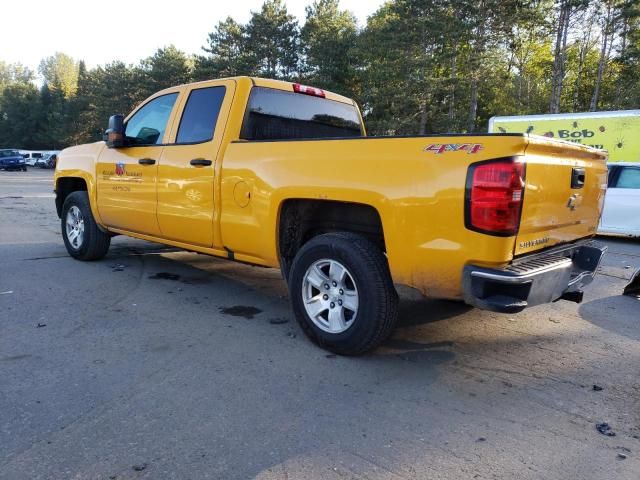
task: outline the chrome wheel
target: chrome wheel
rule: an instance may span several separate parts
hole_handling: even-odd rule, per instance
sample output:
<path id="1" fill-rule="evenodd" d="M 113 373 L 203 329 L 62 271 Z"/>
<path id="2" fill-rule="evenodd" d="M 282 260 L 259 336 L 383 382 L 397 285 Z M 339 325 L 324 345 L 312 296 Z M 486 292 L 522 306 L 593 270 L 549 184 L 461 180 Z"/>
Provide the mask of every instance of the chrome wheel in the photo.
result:
<path id="1" fill-rule="evenodd" d="M 66 222 L 66 235 L 70 245 L 77 250 L 82 246 L 84 237 L 84 219 L 80 209 L 74 205 L 67 211 Z"/>
<path id="2" fill-rule="evenodd" d="M 304 307 L 309 317 L 317 327 L 326 332 L 337 334 L 345 331 L 352 326 L 357 315 L 359 300 L 358 291 L 352 276 L 346 267 L 335 260 L 321 259 L 313 263 L 307 270 L 303 278 L 302 293 Z"/>

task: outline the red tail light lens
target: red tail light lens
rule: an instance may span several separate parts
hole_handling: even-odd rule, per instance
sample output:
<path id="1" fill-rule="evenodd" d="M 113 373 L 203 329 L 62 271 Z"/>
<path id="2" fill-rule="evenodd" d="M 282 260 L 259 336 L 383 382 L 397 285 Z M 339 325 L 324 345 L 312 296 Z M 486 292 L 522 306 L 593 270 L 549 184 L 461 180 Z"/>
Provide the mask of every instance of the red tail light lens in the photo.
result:
<path id="1" fill-rule="evenodd" d="M 524 163 L 511 158 L 478 163 L 471 165 L 468 170 L 465 203 L 465 224 L 469 229 L 493 235 L 504 236 L 516 235 L 519 227 L 523 199 L 525 171 Z"/>
<path id="2" fill-rule="evenodd" d="M 321 89 L 314 87 L 299 84 L 295 83 L 293 87 L 294 92 L 308 95 L 320 97 L 325 98 L 325 92 Z"/>

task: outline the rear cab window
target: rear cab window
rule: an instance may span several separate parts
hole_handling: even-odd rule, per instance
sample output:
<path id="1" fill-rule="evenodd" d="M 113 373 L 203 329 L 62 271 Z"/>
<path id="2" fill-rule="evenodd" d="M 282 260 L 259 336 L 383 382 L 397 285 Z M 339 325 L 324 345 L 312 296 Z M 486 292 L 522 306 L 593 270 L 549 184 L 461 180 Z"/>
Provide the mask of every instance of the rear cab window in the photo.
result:
<path id="1" fill-rule="evenodd" d="M 360 117 L 355 105 L 341 102 L 322 97 L 264 87 L 253 87 L 251 91 L 240 136 L 243 140 L 277 140 L 300 139 L 354 137 L 363 137 L 363 130 Z"/>

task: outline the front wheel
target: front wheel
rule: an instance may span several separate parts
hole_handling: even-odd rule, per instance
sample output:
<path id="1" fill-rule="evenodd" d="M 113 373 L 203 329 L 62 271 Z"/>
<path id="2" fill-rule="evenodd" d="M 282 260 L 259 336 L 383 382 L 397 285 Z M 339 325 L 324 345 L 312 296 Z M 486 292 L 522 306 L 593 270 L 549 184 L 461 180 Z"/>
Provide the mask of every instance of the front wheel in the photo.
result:
<path id="1" fill-rule="evenodd" d="M 376 347 L 388 337 L 396 323 L 398 298 L 392 282 L 386 258 L 378 246 L 362 236 L 345 232 L 318 235 L 301 248 L 294 258 L 289 277 L 289 287 L 294 313 L 304 332 L 318 345 L 333 352 L 344 355 L 358 355 Z"/>
<path id="2" fill-rule="evenodd" d="M 80 260 L 89 261 L 104 258 L 110 246 L 110 235 L 99 229 L 91 211 L 87 191 L 77 191 L 72 193 L 65 199 L 62 210 L 61 221 L 62 234 L 66 248 L 70 256 Z"/>

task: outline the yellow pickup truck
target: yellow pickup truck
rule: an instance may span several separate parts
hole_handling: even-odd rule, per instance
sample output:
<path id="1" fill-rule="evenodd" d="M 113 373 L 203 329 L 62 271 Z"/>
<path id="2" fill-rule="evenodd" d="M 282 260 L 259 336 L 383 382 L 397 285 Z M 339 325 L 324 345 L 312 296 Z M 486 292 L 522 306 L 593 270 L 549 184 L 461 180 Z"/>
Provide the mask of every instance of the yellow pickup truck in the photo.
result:
<path id="1" fill-rule="evenodd" d="M 530 306 L 563 299 L 581 302 L 583 286 L 592 280 L 605 249 L 592 242 L 600 216 L 607 182 L 606 155 L 592 148 L 525 134 L 496 134 L 389 137 L 367 137 L 359 109 L 352 100 L 324 90 L 298 84 L 258 78 L 238 77 L 171 87 L 150 97 L 127 116 L 112 115 L 104 141 L 65 149 L 59 157 L 54 178 L 57 210 L 66 247 L 72 258 L 92 261 L 106 256 L 112 236 L 120 234 L 265 267 L 280 268 L 288 284 L 293 311 L 305 333 L 318 344 L 340 354 L 359 354 L 375 347 L 389 335 L 397 319 L 397 285 L 409 286 L 430 297 L 462 300 L 483 309 L 513 313 Z"/>

